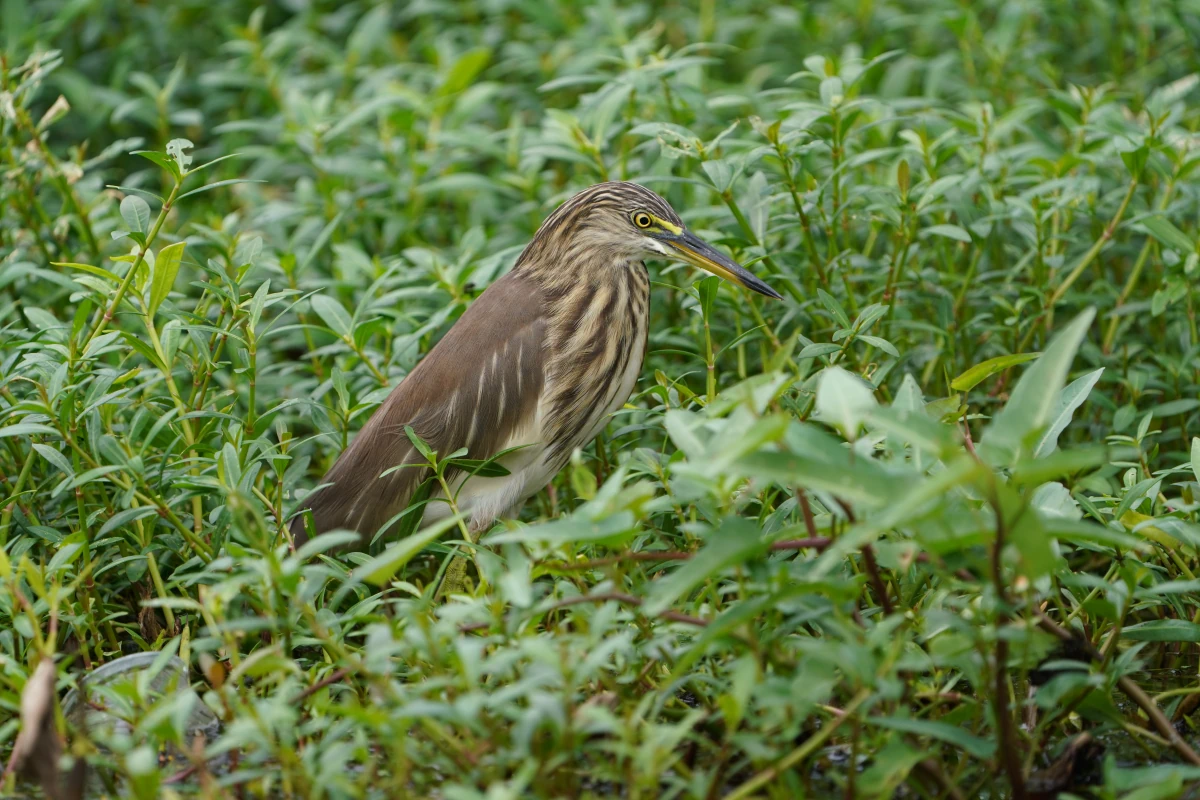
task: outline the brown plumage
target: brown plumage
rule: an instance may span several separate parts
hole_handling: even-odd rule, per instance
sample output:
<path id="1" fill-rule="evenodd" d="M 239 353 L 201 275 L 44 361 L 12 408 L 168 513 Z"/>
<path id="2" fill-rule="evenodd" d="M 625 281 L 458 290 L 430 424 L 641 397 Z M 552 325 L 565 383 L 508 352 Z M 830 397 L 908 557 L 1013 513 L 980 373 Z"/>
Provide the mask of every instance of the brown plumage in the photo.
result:
<path id="1" fill-rule="evenodd" d="M 429 476 L 426 468 L 396 466 L 425 463 L 403 430 L 408 426 L 442 457 L 466 447 L 468 459 L 488 459 L 504 449 L 522 447 L 499 460 L 511 475 L 491 478 L 450 475 L 460 510 L 468 514 L 473 533 L 487 528 L 497 517 L 513 513 L 560 470 L 575 449 L 586 445 L 630 395 L 645 356 L 649 310 L 649 279 L 642 259 L 648 256 L 682 259 L 772 297 L 779 295 L 749 273 L 692 235 L 662 197 L 634 183 L 613 182 L 595 185 L 567 201 L 545 221 L 510 273 L 494 282 L 386 399 L 323 479 L 325 486 L 303 500 L 317 532 L 346 529 L 359 532 L 364 544 L 406 507 L 416 488 Z M 426 505 L 424 522 L 448 515 L 448 505 L 435 500 Z M 290 526 L 297 542 L 305 540 L 304 515 L 297 515 Z"/>

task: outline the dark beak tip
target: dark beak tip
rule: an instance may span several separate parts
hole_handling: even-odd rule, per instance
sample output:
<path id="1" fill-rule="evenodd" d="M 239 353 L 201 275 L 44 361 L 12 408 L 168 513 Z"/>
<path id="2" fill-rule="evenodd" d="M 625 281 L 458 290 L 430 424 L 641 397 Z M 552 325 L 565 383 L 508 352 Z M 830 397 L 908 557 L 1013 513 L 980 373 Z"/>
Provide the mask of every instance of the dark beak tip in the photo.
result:
<path id="1" fill-rule="evenodd" d="M 767 296 L 777 300 L 784 300 L 783 296 L 779 292 L 768 286 L 766 286 L 767 291 L 762 293 Z"/>
<path id="2" fill-rule="evenodd" d="M 762 295 L 778 300 L 784 300 L 783 296 L 772 287 L 758 278 L 754 278 L 746 282 L 746 287 Z"/>

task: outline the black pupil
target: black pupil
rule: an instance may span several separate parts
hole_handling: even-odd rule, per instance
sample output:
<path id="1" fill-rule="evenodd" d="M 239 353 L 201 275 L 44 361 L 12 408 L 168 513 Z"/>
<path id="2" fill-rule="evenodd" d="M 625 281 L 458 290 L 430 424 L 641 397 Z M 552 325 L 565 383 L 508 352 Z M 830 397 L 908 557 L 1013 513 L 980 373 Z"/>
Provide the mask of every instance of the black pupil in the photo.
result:
<path id="1" fill-rule="evenodd" d="M 647 227 L 650 223 L 648 216 L 642 214 L 637 217 L 637 224 L 641 227 Z"/>

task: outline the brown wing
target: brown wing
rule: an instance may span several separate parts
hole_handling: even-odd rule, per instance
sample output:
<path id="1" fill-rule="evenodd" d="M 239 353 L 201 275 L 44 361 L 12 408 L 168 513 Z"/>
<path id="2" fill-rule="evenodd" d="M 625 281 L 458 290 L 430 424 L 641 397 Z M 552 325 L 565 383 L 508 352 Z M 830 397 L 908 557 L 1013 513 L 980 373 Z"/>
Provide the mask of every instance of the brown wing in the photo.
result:
<path id="1" fill-rule="evenodd" d="M 513 433 L 532 421 L 543 386 L 543 338 L 545 326 L 540 289 L 529 279 L 509 273 L 485 290 L 419 364 L 397 386 L 337 460 L 321 483 L 329 484 L 305 499 L 301 507 L 311 509 L 317 533 L 340 528 L 359 532 L 364 547 L 384 523 L 405 508 L 415 490 L 428 475 L 428 470 L 412 467 L 384 472 L 399 465 L 425 462 L 403 430 L 408 426 L 442 457 L 466 446 L 469 458 L 486 459 L 495 454 Z M 302 514 L 292 519 L 291 530 L 298 544 L 306 539 Z"/>

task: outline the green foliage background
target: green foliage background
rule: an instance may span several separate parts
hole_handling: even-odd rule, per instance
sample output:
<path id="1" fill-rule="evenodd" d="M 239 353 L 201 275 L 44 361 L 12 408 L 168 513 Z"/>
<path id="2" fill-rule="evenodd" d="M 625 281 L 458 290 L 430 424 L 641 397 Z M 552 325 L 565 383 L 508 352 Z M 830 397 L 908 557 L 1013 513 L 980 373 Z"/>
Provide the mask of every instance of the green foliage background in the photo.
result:
<path id="1" fill-rule="evenodd" d="M 56 656 L 60 690 L 125 651 L 177 651 L 224 727 L 215 741 L 184 742 L 185 700 L 131 690 L 107 701 L 133 724 L 133 735 L 91 735 L 56 720 L 98 784 L 124 796 L 488 797 L 545 796 L 711 797 L 889 796 L 901 786 L 924 797 L 1026 796 L 1061 749 L 1085 730 L 1109 751 L 1068 778 L 1105 796 L 1172 797 L 1200 773 L 1193 747 L 1197 686 L 1200 366 L 1195 308 L 1200 7 L 1196 0 L 705 2 L 572 3 L 531 0 L 390 3 L 3 1 L 0 32 L 0 755 L 13 748 L 22 693 L 39 659 Z M 581 187 L 603 179 L 634 179 L 666 195 L 690 226 L 765 277 L 788 298 L 775 304 L 675 266 L 655 264 L 651 353 L 630 405 L 514 523 L 498 525 L 473 552 L 480 579 L 472 594 L 435 604 L 432 577 L 461 543 L 444 530 L 335 557 L 336 534 L 293 551 L 282 523 L 374 408 L 481 290 L 507 269 L 547 213 Z M 165 744 L 186 754 L 171 764 L 154 758 Z"/>

